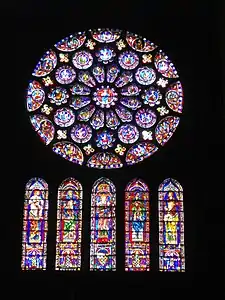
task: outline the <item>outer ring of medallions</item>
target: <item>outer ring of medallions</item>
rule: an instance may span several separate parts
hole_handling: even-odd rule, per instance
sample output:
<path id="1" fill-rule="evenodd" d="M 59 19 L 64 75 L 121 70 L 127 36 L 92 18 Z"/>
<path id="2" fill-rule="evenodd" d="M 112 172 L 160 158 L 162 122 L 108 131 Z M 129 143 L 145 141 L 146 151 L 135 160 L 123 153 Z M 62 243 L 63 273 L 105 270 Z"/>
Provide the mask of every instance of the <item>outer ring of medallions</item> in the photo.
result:
<path id="1" fill-rule="evenodd" d="M 112 86 L 118 94 L 118 99 L 120 96 L 114 83 L 107 83 L 107 85 Z M 140 135 L 141 137 L 141 133 L 140 131 L 144 130 L 144 128 L 141 128 L 137 123 L 137 125 Z M 115 136 L 118 141 L 120 141 L 117 136 L 118 128 L 115 130 L 111 130 L 117 134 Z M 134 75 L 134 71 L 138 68 L 138 66 L 133 70 L 122 70 L 125 71 L 129 71 L 133 73 Z M 144 53 L 140 53 L 134 50 L 131 51 L 133 51 L 141 57 L 141 55 Z M 98 83 L 95 79 L 96 83 L 96 87 L 102 85 L 102 83 Z M 161 74 L 159 74 L 158 70 L 157 72 L 155 73 L 160 75 L 159 76 L 163 75 Z M 124 124 L 122 121 L 119 127 Z M 95 104 L 95 106 L 100 109 L 100 107 Z M 116 104 L 119 103 L 119 98 L 116 103 Z M 116 106 L 112 106 L 108 109 L 110 109 Z M 102 110 L 106 110 L 109 108 L 105 108 Z M 104 126 L 104 127 L 100 129 L 107 128 L 107 127 Z M 76 82 L 76 79 L 78 78 L 75 78 L 74 82 Z M 91 94 L 93 94 L 93 90 L 91 88 L 92 92 Z M 72 64 L 70 65 L 73 67 L 75 67 Z M 118 88 L 119 91 L 122 88 Z M 136 143 L 134 143 L 129 146 L 131 146 Z M 79 147 L 82 144 L 78 144 Z M 92 68 L 94 64 L 90 67 L 91 68 Z M 159 120 L 156 125 L 160 122 Z M 158 76 L 157 76 L 155 81 L 156 81 Z M 95 101 L 92 100 L 92 102 L 95 102 Z M 117 57 L 118 59 L 118 55 L 117 53 Z M 130 122 L 127 124 L 131 124 Z M 89 158 L 90 156 L 86 157 Z M 142 87 L 145 88 L 145 86 Z M 94 132 L 96 132 L 95 129 Z M 133 117 L 134 119 L 134 114 Z M 159 118 L 162 119 L 164 118 Z M 171 135 L 172 136 L 174 133 Z M 102 65 L 104 65 L 103 63 Z M 153 69 L 155 69 L 154 67 Z M 89 68 L 88 69 L 89 71 Z M 76 124 L 76 121 L 75 122 Z M 125 159 L 125 156 L 124 157 Z"/>

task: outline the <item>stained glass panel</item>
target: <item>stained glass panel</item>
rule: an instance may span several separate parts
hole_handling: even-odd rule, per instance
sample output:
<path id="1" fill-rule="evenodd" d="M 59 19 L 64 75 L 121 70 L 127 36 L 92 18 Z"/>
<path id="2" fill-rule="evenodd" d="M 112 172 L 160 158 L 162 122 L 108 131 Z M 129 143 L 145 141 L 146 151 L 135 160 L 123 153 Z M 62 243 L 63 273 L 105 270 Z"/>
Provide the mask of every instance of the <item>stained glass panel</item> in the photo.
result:
<path id="1" fill-rule="evenodd" d="M 134 179 L 127 185 L 125 193 L 125 271 L 149 271 L 150 267 L 150 243 L 149 239 L 150 229 L 150 221 L 149 216 L 150 212 L 149 205 L 149 191 L 148 187 L 142 180 L 138 179 Z"/>
<path id="2" fill-rule="evenodd" d="M 76 180 L 72 178 L 68 178 L 62 182 L 58 190 L 57 213 L 57 230 L 56 253 L 56 257 L 55 270 L 81 270 L 81 246 L 82 224 L 82 206 L 83 192 L 81 184 Z"/>
<path id="3" fill-rule="evenodd" d="M 185 272 L 185 257 L 184 234 L 184 222 L 183 199 L 183 189 L 181 185 L 174 179 L 168 178 L 159 186 L 158 198 L 159 208 L 158 206 L 159 216 L 159 271 L 168 271 L 172 272 L 176 271 Z"/>
<path id="4" fill-rule="evenodd" d="M 92 191 L 91 200 L 91 232 L 90 255 L 90 270 L 108 271 L 112 271 L 116 270 L 116 218 L 115 214 L 116 204 L 116 190 L 114 185 L 109 179 L 105 178 L 100 178 L 94 183 Z"/>
<path id="5" fill-rule="evenodd" d="M 24 211 L 23 220 L 22 243 L 22 257 L 21 266 L 22 270 L 45 270 L 46 268 L 47 245 L 48 215 L 48 185 L 43 179 L 39 178 L 32 178 L 26 185 L 25 190 Z"/>
<path id="6" fill-rule="evenodd" d="M 177 70 L 169 58 L 159 47 L 149 40 L 139 35 L 125 30 L 103 28 L 101 29 L 92 29 L 82 32 L 75 33 L 54 44 L 41 58 L 32 72 L 32 77 L 27 89 L 26 100 L 27 111 L 34 129 L 42 141 L 58 155 L 70 162 L 94 168 L 106 169 L 111 168 L 121 168 L 127 165 L 133 165 L 151 156 L 167 143 L 177 129 L 183 109 L 183 88 Z M 118 151 L 118 147 L 124 150 Z M 107 159 L 111 163 L 105 163 Z"/>

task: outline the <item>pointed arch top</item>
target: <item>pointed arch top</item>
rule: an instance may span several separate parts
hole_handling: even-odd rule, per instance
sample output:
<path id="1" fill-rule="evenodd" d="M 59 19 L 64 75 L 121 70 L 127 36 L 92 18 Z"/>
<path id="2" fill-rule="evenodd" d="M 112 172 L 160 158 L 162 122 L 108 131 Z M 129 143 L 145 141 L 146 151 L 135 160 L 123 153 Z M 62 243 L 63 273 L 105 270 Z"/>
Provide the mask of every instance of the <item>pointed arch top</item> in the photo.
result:
<path id="1" fill-rule="evenodd" d="M 48 184 L 41 178 L 35 177 L 30 179 L 27 183 L 25 187 L 24 207 L 23 220 L 22 245 L 22 255 L 21 266 L 22 270 L 34 270 L 39 269 L 46 270 L 47 244 L 48 218 Z"/>
<path id="2" fill-rule="evenodd" d="M 62 182 L 59 186 L 59 190 L 66 190 L 70 189 L 79 191 L 79 190 L 81 191 L 82 190 L 82 186 L 80 182 L 74 178 L 73 177 L 69 177 L 62 181 Z"/>
<path id="3" fill-rule="evenodd" d="M 81 266 L 81 250 L 82 228 L 82 212 L 83 192 L 81 183 L 73 177 L 70 177 L 63 180 L 59 186 L 58 190 L 57 211 L 57 232 L 56 249 L 56 253 L 55 270 L 80 270 Z"/>
<path id="4" fill-rule="evenodd" d="M 116 191 L 116 190 L 115 186 L 111 180 L 105 177 L 102 177 L 100 178 L 94 182 L 92 190 L 92 193 L 103 192 L 103 193 L 106 192 L 115 193 Z"/>
<path id="5" fill-rule="evenodd" d="M 157 189 L 161 192 L 168 191 L 176 191 L 183 192 L 183 189 L 180 183 L 176 180 L 172 178 L 168 178 L 166 179 L 159 185 L 159 189 Z"/>
<path id="6" fill-rule="evenodd" d="M 134 193 L 134 191 L 149 192 L 149 188 L 147 184 L 141 179 L 139 178 L 135 178 L 131 180 L 127 185 L 125 191 L 129 192 L 133 191 Z"/>
<path id="7" fill-rule="evenodd" d="M 44 179 L 36 177 L 33 178 L 32 178 L 27 182 L 26 186 L 26 190 L 32 190 L 37 189 L 42 190 L 46 190 L 48 189 L 48 185 L 46 181 Z"/>

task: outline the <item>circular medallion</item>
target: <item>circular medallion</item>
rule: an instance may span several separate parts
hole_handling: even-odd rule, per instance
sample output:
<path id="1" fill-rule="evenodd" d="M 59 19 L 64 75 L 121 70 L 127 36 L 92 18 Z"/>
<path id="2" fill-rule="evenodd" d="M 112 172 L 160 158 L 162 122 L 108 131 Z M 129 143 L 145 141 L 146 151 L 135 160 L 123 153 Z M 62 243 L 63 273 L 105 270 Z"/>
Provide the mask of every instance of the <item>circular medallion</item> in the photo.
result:
<path id="1" fill-rule="evenodd" d="M 140 127 L 145 128 L 149 128 L 153 126 L 156 122 L 157 117 L 156 116 L 155 112 L 147 108 L 147 109 L 144 108 L 137 111 L 135 118 L 136 122 Z"/>
<path id="2" fill-rule="evenodd" d="M 91 139 L 92 135 L 92 131 L 91 127 L 85 124 L 76 124 L 71 130 L 71 137 L 75 142 L 80 143 L 85 143 L 89 141 Z"/>
<path id="3" fill-rule="evenodd" d="M 151 68 L 147 67 L 141 67 L 143 68 L 138 68 L 137 72 L 135 73 L 135 77 L 138 83 L 142 84 L 143 85 L 148 85 L 152 84 L 155 80 L 156 79 L 156 75 L 155 71 Z"/>
<path id="4" fill-rule="evenodd" d="M 76 53 L 75 53 L 73 57 L 72 61 L 75 67 L 79 69 L 85 69 L 89 68 L 92 64 L 93 62 L 93 58 L 91 54 L 89 52 L 85 51 L 80 51 Z"/>
<path id="5" fill-rule="evenodd" d="M 63 66 L 58 68 L 55 74 L 55 77 L 58 82 L 62 84 L 69 84 L 73 82 L 76 76 L 75 70 L 72 67 L 68 66 Z"/>
<path id="6" fill-rule="evenodd" d="M 148 39 L 128 31 L 102 28 L 84 31 L 72 34 L 55 43 L 41 58 L 33 70 L 31 80 L 28 85 L 26 96 L 26 106 L 32 126 L 45 144 L 52 148 L 53 152 L 71 162 L 89 167 L 103 169 L 120 168 L 127 165 L 132 165 L 151 156 L 167 143 L 175 132 L 180 120 L 183 109 L 183 90 L 176 68 L 166 54 L 155 44 Z"/>
<path id="7" fill-rule="evenodd" d="M 139 137 L 139 133 L 138 128 L 132 125 L 128 124 L 127 125 L 123 125 L 119 128 L 118 132 L 118 136 L 121 141 L 126 144 L 131 144 L 137 141 Z"/>
<path id="8" fill-rule="evenodd" d="M 61 127 L 67 127 L 73 124 L 75 120 L 75 116 L 72 110 L 72 109 L 65 108 L 61 108 L 56 111 L 54 115 L 54 120 L 57 125 Z"/>
<path id="9" fill-rule="evenodd" d="M 129 51 L 128 51 L 121 53 L 118 59 L 120 66 L 125 69 L 129 69 L 129 70 L 133 69 L 137 67 L 139 63 L 139 59 L 138 55 L 133 52 Z"/>

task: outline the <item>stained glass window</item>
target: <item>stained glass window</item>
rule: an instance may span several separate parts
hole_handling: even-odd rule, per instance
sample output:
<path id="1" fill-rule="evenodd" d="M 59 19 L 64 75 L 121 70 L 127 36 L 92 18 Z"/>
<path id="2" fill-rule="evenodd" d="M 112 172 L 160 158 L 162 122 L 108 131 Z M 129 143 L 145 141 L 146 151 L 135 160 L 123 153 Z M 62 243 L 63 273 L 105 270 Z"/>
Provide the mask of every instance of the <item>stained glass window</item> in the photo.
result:
<path id="1" fill-rule="evenodd" d="M 127 185 L 125 193 L 125 271 L 149 271 L 150 267 L 150 250 L 149 233 L 150 229 L 149 210 L 149 191 L 148 187 L 142 180 L 138 179 L 134 179 Z"/>
<path id="2" fill-rule="evenodd" d="M 90 270 L 95 270 L 106 271 L 110 270 L 112 271 L 116 270 L 116 219 L 115 215 L 116 203 L 116 190 L 114 185 L 109 179 L 105 178 L 100 178 L 94 183 L 92 191 L 91 200 L 91 232 L 90 255 Z"/>
<path id="3" fill-rule="evenodd" d="M 81 246 L 82 224 L 82 205 L 83 193 L 81 184 L 76 180 L 72 178 L 67 178 L 69 179 L 64 180 L 59 187 L 58 192 L 57 217 L 57 231 L 56 254 L 56 259 L 55 270 L 80 270 L 81 266 Z"/>
<path id="4" fill-rule="evenodd" d="M 98 29 L 73 34 L 61 40 L 45 53 L 35 67 L 28 87 L 26 96 L 27 110 L 32 126 L 44 143 L 50 147 L 57 154 L 65 159 L 78 164 L 101 169 L 120 168 L 126 165 L 132 165 L 149 157 L 168 142 L 175 131 L 179 123 L 183 108 L 183 90 L 178 73 L 170 59 L 159 47 L 149 40 L 131 32 L 120 30 Z"/>
<path id="5" fill-rule="evenodd" d="M 183 200 L 183 189 L 181 185 L 175 179 L 167 178 L 159 187 L 159 243 L 159 271 L 179 271 L 184 272 L 185 270 L 184 233 L 184 223 Z"/>
<path id="6" fill-rule="evenodd" d="M 40 269 L 45 270 L 46 268 L 47 244 L 48 216 L 48 185 L 43 179 L 39 178 L 33 178 L 26 184 L 25 191 L 24 210 L 23 221 L 22 244 L 22 255 L 21 268 L 24 270 L 35 270 Z"/>

